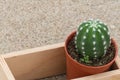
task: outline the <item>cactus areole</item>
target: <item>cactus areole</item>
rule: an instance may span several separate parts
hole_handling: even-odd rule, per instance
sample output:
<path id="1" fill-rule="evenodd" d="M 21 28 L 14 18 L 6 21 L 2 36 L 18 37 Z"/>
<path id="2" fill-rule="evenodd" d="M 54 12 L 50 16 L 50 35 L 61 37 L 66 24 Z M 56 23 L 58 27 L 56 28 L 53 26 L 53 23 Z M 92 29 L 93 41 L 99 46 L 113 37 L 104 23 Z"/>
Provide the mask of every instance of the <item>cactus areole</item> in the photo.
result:
<path id="1" fill-rule="evenodd" d="M 78 28 L 78 29 L 75 36 L 75 42 L 76 52 L 77 50 L 78 54 L 82 54 L 81 55 L 89 57 L 89 59 L 95 59 L 100 58 L 105 55 L 107 50 L 110 45 L 110 37 L 108 29 L 106 25 L 100 21 L 98 20 L 90 20 L 83 22 Z"/>

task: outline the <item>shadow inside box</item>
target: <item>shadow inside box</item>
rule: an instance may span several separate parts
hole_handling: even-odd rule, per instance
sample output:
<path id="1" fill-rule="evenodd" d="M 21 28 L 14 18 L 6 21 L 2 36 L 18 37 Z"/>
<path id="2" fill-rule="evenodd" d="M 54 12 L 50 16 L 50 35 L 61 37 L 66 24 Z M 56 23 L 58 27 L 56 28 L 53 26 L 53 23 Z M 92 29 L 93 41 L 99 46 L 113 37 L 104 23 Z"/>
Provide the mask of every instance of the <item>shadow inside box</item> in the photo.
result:
<path id="1" fill-rule="evenodd" d="M 114 62 L 113 64 L 108 71 L 116 70 L 119 69 L 118 65 Z"/>
<path id="2" fill-rule="evenodd" d="M 66 80 L 66 74 L 64 73 L 65 74 L 55 75 L 57 76 L 52 76 L 44 78 L 38 79 L 33 79 L 36 80 Z"/>

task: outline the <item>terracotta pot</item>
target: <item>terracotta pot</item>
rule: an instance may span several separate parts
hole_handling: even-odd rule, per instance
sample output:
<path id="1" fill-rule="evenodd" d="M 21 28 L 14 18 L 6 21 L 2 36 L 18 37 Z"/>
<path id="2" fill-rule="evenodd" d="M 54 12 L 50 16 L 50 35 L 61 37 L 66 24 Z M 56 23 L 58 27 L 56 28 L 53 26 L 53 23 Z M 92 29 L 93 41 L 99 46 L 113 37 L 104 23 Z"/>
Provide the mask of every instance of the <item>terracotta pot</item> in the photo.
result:
<path id="1" fill-rule="evenodd" d="M 112 43 L 114 44 L 115 50 L 115 56 L 113 60 L 107 64 L 102 66 L 95 67 L 91 66 L 89 66 L 82 64 L 79 63 L 70 56 L 67 49 L 67 46 L 69 42 L 73 37 L 75 35 L 76 31 L 75 31 L 71 33 L 66 40 L 65 43 L 66 58 L 67 63 L 66 61 L 67 70 L 66 68 L 67 72 L 66 70 L 67 76 L 67 80 L 69 80 L 75 78 L 86 76 L 99 73 L 103 72 L 108 70 L 115 60 L 116 57 L 118 53 L 118 48 L 115 41 L 113 40 L 115 39 L 111 39 Z"/>

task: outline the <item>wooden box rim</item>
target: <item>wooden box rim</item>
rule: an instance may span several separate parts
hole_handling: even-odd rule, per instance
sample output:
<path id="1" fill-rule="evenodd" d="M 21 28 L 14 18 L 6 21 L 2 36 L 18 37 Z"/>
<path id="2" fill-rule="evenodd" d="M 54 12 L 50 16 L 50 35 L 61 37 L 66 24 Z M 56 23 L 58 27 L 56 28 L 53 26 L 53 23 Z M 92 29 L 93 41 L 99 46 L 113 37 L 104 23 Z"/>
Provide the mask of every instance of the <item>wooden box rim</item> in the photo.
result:
<path id="1" fill-rule="evenodd" d="M 34 48 L 20 51 L 13 52 L 6 54 L 1 55 L 0 58 L 0 78 L 3 80 L 30 80 L 42 78 L 52 76 L 61 74 L 65 73 L 66 69 L 65 53 L 64 48 L 64 42 L 55 44 L 51 45 L 48 45 L 41 47 Z M 119 71 L 120 65 L 120 60 L 118 56 L 117 58 L 114 65 L 112 66 L 115 68 L 117 67 L 118 69 L 102 73 L 89 76 L 73 79 L 71 80 L 92 80 L 94 77 L 94 80 L 100 80 L 104 79 L 105 80 L 109 80 L 111 78 L 117 78 L 113 80 L 119 80 L 120 78 L 120 69 Z"/>

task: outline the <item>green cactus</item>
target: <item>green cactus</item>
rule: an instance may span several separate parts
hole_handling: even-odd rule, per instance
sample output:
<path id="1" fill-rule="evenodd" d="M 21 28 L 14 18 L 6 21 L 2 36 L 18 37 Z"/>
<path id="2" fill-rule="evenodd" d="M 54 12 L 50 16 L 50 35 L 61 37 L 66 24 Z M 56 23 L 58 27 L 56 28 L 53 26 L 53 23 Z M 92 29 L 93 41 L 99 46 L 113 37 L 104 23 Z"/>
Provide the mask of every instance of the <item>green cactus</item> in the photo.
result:
<path id="1" fill-rule="evenodd" d="M 75 46 L 78 53 L 79 54 L 83 55 L 84 57 L 87 56 L 90 58 L 88 59 L 96 59 L 100 58 L 105 55 L 107 50 L 110 45 L 110 37 L 108 29 L 106 25 L 100 21 L 98 20 L 90 20 L 83 22 L 78 28 L 78 29 L 75 36 L 75 45 L 77 46 Z"/>

